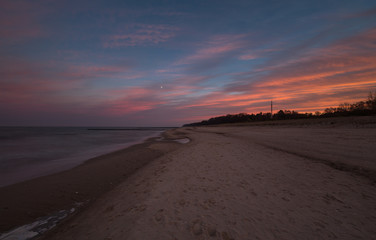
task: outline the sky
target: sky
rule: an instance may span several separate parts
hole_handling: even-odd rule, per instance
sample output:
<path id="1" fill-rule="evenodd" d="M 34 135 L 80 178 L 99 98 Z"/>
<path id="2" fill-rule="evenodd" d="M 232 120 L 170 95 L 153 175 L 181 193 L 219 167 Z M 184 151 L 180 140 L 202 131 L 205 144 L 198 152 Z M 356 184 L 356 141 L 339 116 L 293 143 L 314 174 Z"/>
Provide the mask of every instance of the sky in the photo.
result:
<path id="1" fill-rule="evenodd" d="M 0 0 L 0 126 L 177 126 L 227 114 L 269 112 L 271 100 L 275 109 L 288 109 L 300 112 L 315 112 L 347 102 L 351 103 L 366 99 L 369 91 L 376 91 L 376 0 L 293 1 L 243 0 L 136 1 L 26 0 Z"/>

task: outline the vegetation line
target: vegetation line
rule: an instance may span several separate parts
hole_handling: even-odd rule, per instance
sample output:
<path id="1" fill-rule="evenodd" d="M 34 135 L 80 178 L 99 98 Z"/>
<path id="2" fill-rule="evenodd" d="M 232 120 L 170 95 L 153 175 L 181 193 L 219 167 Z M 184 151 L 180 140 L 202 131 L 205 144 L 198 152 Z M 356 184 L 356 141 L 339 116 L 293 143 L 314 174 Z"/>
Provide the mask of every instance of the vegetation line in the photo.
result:
<path id="1" fill-rule="evenodd" d="M 261 112 L 257 114 L 253 114 L 241 113 L 232 115 L 230 114 L 224 116 L 214 117 L 204 121 L 187 124 L 183 125 L 184 127 L 189 126 L 196 126 L 211 125 L 229 123 L 252 122 L 267 121 L 274 120 L 297 119 L 319 118 L 323 118 L 345 116 L 363 116 L 372 115 L 376 114 L 376 92 L 370 92 L 368 96 L 367 100 L 357 102 L 352 104 L 346 103 L 341 104 L 336 108 L 327 108 L 322 112 L 315 112 L 315 114 L 309 113 L 298 113 L 297 111 L 283 110 L 278 111 L 276 114 L 266 113 Z"/>

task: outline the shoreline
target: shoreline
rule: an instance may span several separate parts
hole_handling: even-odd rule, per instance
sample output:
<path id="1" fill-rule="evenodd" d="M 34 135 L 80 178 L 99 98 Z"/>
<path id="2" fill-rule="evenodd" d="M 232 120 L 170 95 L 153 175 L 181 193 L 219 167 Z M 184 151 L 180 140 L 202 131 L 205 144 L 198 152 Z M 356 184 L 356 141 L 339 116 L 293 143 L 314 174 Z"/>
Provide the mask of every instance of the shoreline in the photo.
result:
<path id="1" fill-rule="evenodd" d="M 70 127 L 66 128 L 62 127 L 57 129 L 47 127 L 46 129 L 52 129 L 51 134 L 56 137 L 51 137 L 51 144 L 44 144 L 40 142 L 30 147 L 30 142 L 26 142 L 24 146 L 18 147 L 17 142 L 5 144 L 4 149 L 10 148 L 14 150 L 9 153 L 5 152 L 5 159 L 0 168 L 3 167 L 8 171 L 0 171 L 0 188 L 8 186 L 40 177 L 54 174 L 68 170 L 78 166 L 91 159 L 127 148 L 131 146 L 143 143 L 148 139 L 161 136 L 164 131 L 150 131 L 150 128 L 144 130 L 150 133 L 142 135 L 137 133 L 137 138 L 130 137 L 129 139 L 125 138 L 121 141 L 115 141 L 106 143 L 102 140 L 102 144 L 84 144 L 80 147 L 76 148 L 65 139 L 65 135 L 77 135 L 79 139 L 77 142 L 82 141 L 87 141 L 89 137 L 93 138 L 97 137 L 82 132 L 88 130 L 80 127 L 78 132 L 73 128 Z M 39 139 L 42 135 L 35 130 L 35 127 L 31 132 L 25 131 L 25 135 L 36 134 Z M 7 157 L 7 154 L 22 161 L 15 161 L 16 164 L 12 165 L 12 157 Z M 35 149 L 33 151 L 27 150 L 25 153 L 23 148 Z M 56 139 L 58 135 L 63 135 L 63 139 Z M 50 154 L 55 151 L 61 154 Z M 21 127 L 21 133 L 25 128 Z M 11 128 L 5 128 L 6 131 Z M 137 127 L 136 131 L 140 131 Z M 66 142 L 68 146 L 64 146 Z M 23 160 L 24 157 L 27 161 Z M 76 140 L 71 138 L 70 140 Z"/>
<path id="2" fill-rule="evenodd" d="M 135 172 L 156 158 L 179 147 L 180 144 L 172 141 L 155 141 L 161 136 L 167 139 L 174 139 L 173 135 L 169 134 L 167 130 L 158 137 L 152 137 L 145 140 L 141 143 L 135 144 L 122 149 L 89 159 L 77 166 L 67 170 L 49 175 L 39 177 L 25 181 L 6 186 L 0 188 L 0 229 L 0 233 L 5 233 L 17 227 L 34 222 L 36 219 L 47 216 L 57 211 L 68 209 L 82 205 L 80 208 L 84 208 L 92 203 L 97 198 L 112 189 Z"/>

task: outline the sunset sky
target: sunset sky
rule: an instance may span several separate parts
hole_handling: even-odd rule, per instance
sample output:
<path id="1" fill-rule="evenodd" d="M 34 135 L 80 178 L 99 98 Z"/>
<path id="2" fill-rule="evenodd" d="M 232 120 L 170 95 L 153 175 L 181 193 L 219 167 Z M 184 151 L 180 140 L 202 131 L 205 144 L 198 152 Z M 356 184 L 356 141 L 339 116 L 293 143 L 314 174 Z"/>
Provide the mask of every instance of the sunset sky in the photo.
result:
<path id="1" fill-rule="evenodd" d="M 0 0 L 0 125 L 37 126 L 176 126 L 230 113 L 255 113 L 269 111 L 269 104 L 272 99 L 276 109 L 288 109 L 303 112 L 323 111 L 326 107 L 335 106 L 343 102 L 353 102 L 366 99 L 368 92 L 376 90 L 376 0 L 301 1 L 235 1 L 193 1 L 106 1 Z"/>

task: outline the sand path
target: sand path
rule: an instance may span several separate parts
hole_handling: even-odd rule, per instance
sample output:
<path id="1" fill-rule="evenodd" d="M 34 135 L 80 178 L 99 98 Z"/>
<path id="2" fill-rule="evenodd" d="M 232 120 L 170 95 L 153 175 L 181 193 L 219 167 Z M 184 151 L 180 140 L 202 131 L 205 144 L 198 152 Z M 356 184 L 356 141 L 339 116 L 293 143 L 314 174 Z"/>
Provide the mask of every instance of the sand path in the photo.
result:
<path id="1" fill-rule="evenodd" d="M 177 130 L 192 140 L 186 146 L 159 158 L 138 171 L 118 187 L 92 205 L 73 219 L 45 237 L 49 239 L 243 239 L 376 239 L 376 188 L 371 175 L 353 172 L 351 167 L 356 166 L 355 170 L 367 168 L 372 172 L 375 168 L 374 149 L 376 141 L 376 132 L 374 128 L 364 129 L 334 129 L 259 127 L 241 127 L 235 128 L 189 128 Z M 341 171 L 329 162 L 341 162 L 350 167 Z"/>

